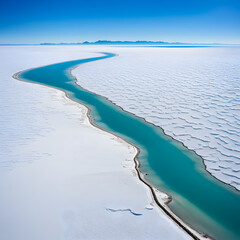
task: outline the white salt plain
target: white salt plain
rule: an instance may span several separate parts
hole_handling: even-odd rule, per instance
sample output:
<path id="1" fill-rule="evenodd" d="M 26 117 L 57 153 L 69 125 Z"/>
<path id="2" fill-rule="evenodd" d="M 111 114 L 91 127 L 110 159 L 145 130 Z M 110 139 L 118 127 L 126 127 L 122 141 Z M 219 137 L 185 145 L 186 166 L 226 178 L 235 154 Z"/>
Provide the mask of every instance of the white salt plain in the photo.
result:
<path id="1" fill-rule="evenodd" d="M 234 47 L 167 48 L 148 47 L 102 47 L 103 51 L 118 53 L 117 57 L 94 63 L 83 65 L 73 71 L 82 87 L 106 97 L 124 109 L 146 119 L 149 122 L 162 127 L 165 133 L 182 142 L 189 148 L 196 151 L 203 159 L 208 171 L 216 177 L 240 190 L 240 89 L 240 47 Z M 90 70 L 94 67 L 94 71 Z"/>
<path id="2" fill-rule="evenodd" d="M 17 81 L 11 77 L 14 73 L 22 70 L 43 65 L 75 59 L 97 56 L 97 49 L 89 47 L 65 46 L 21 46 L 17 47 L 0 47 L 0 84 L 1 88 L 0 103 L 1 114 L 0 121 L 0 219 L 0 240 L 55 240 L 64 239 L 68 240 L 83 239 L 191 239 L 180 229 L 152 203 L 152 199 L 149 190 L 139 181 L 133 168 L 133 159 L 136 149 L 112 135 L 91 126 L 86 116 L 86 108 L 67 99 L 64 94 L 56 90 L 34 84 Z M 98 65 L 91 64 L 91 72 L 98 70 Z M 121 211 L 129 208 L 132 211 Z M 104 64 L 109 64 L 111 60 Z"/>

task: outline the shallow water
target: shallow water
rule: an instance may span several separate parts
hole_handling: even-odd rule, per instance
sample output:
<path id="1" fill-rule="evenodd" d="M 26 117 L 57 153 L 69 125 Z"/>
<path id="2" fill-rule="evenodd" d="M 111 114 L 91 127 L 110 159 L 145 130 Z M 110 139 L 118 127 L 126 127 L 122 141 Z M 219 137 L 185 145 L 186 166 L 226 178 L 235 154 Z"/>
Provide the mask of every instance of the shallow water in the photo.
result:
<path id="1" fill-rule="evenodd" d="M 158 188 L 172 195 L 173 199 L 169 206 L 177 215 L 200 232 L 204 232 L 217 239 L 240 239 L 240 193 L 231 187 L 224 184 L 212 177 L 205 169 L 201 158 L 178 142 L 167 136 L 163 133 L 162 129 L 144 121 L 144 120 L 124 111 L 103 97 L 97 95 L 86 90 L 75 84 L 75 80 L 70 71 L 79 64 L 101 60 L 116 56 L 110 53 L 105 53 L 104 56 L 55 64 L 26 71 L 18 75 L 20 79 L 45 85 L 59 89 L 64 90 L 70 98 L 86 105 L 91 109 L 90 114 L 96 125 L 101 128 L 112 132 L 122 137 L 133 144 L 139 147 L 141 151 L 138 159 L 141 164 L 141 171 L 149 174 L 145 177 L 149 182 Z"/>

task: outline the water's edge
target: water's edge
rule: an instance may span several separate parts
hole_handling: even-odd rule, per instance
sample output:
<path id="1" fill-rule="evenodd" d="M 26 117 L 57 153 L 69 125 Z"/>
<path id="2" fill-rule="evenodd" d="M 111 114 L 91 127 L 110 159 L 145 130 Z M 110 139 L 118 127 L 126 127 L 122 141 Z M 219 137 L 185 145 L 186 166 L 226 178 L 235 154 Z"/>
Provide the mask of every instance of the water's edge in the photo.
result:
<path id="1" fill-rule="evenodd" d="M 197 153 L 194 149 L 192 149 L 187 146 L 181 141 L 176 139 L 172 136 L 166 133 L 163 127 L 160 126 L 155 124 L 148 121 L 143 117 L 141 117 L 137 115 L 136 114 L 124 109 L 124 108 L 120 106 L 116 103 L 109 99 L 109 98 L 92 91 L 89 90 L 83 87 L 79 84 L 77 79 L 72 72 L 73 71 L 80 66 L 76 66 L 70 71 L 72 75 L 75 79 L 75 84 L 80 87 L 84 90 L 88 92 L 101 97 L 105 99 L 111 103 L 125 112 L 130 114 L 136 117 L 153 126 L 161 129 L 165 136 L 166 136 L 179 143 L 185 148 L 192 152 L 200 158 L 201 158 L 202 162 L 204 166 L 205 171 L 218 181 L 230 187 L 239 192 L 240 192 L 240 190 L 234 186 L 228 183 L 227 183 L 213 175 L 209 170 L 208 172 L 207 166 L 203 157 Z M 99 126 L 94 126 L 104 131 L 106 131 L 112 134 L 114 134 L 114 133 L 98 127 Z M 21 73 L 32 69 L 27 69 L 29 70 L 25 70 L 18 73 Z M 116 58 L 116 56 L 118 56 L 119 55 L 114 53 Z M 135 146 L 137 148 L 134 144 L 131 143 L 131 145 Z M 69 97 L 73 102 L 74 100 Z M 86 63 L 83 63 L 79 65 L 82 65 Z M 121 137 L 117 135 L 115 135 L 118 137 Z M 127 140 L 123 140 L 126 141 L 127 143 Z M 171 198 L 170 194 L 169 197 Z M 169 203 L 171 201 L 170 199 Z M 106 59 L 101 59 L 104 60 Z"/>
<path id="2" fill-rule="evenodd" d="M 140 151 L 139 147 L 120 136 L 116 133 L 111 132 L 96 125 L 93 118 L 90 114 L 91 109 L 83 103 L 80 103 L 72 98 L 68 95 L 67 90 L 65 91 L 56 87 L 51 86 L 36 82 L 33 82 L 18 78 L 18 75 L 24 72 L 31 70 L 32 69 L 28 69 L 17 73 L 13 75 L 13 79 L 14 78 L 21 81 L 28 82 L 52 88 L 64 92 L 66 97 L 73 101 L 85 106 L 88 110 L 87 111 L 87 116 L 90 122 L 93 126 L 111 134 L 112 134 L 133 146 L 138 150 L 134 158 L 135 167 L 138 177 L 145 185 L 149 187 L 153 199 L 159 208 L 165 212 L 170 218 L 176 222 L 178 226 L 185 230 L 193 239 L 202 239 L 211 238 L 206 235 L 198 232 L 191 227 L 175 214 L 168 206 L 171 201 L 171 196 L 167 194 L 162 192 L 162 193 L 156 188 L 149 183 L 145 178 L 145 174 L 140 171 L 140 161 L 139 163 L 138 158 Z M 164 134 L 172 139 L 177 142 L 181 144 L 190 151 L 197 155 L 202 159 L 205 170 L 210 174 L 206 169 L 206 166 L 204 162 L 202 157 L 197 154 L 194 150 L 189 149 L 181 142 L 174 139 L 166 134 L 162 128 L 146 121 L 144 118 L 139 117 L 135 115 L 135 117 L 143 120 L 147 123 L 155 126 L 156 127 L 161 128 Z M 116 104 L 112 102 L 107 98 L 103 96 L 97 94 L 81 87 L 83 90 L 98 96 L 102 97 L 113 104 L 117 106 Z M 101 58 L 94 61 L 107 59 L 118 55 L 116 54 L 113 56 L 105 56 L 105 58 Z M 70 73 L 77 67 L 81 64 L 88 63 L 86 62 L 77 64 L 74 68 L 71 68 Z M 75 79 L 75 84 L 78 86 L 76 77 L 72 74 Z M 118 106 L 120 108 L 125 112 L 125 110 Z M 223 182 L 224 184 L 229 185 L 228 184 Z M 168 196 L 166 199 L 166 194 Z M 133 115 L 135 114 L 129 113 Z"/>
<path id="3" fill-rule="evenodd" d="M 203 239 L 203 235 L 188 225 L 180 218 L 176 215 L 171 210 L 167 205 L 171 202 L 172 198 L 170 195 L 165 192 L 163 192 L 153 186 L 144 179 L 145 174 L 140 171 L 140 167 L 141 165 L 137 158 L 138 158 L 140 151 L 139 147 L 130 142 L 118 135 L 105 129 L 101 128 L 95 124 L 90 114 L 91 109 L 88 106 L 73 99 L 67 94 L 67 92 L 54 87 L 47 86 L 43 84 L 30 82 L 19 78 L 18 75 L 24 72 L 28 71 L 32 69 L 47 66 L 49 65 L 45 65 L 37 67 L 36 67 L 20 71 L 16 73 L 12 76 L 16 80 L 24 82 L 38 85 L 53 89 L 59 91 L 63 92 L 67 98 L 87 108 L 87 117 L 91 125 L 103 131 L 113 135 L 119 138 L 135 148 L 137 150 L 135 155 L 133 159 L 134 163 L 134 168 L 140 181 L 146 185 L 149 189 L 153 200 L 160 209 L 169 217 L 182 229 L 189 235 L 194 239 L 197 240 Z M 211 236 L 204 235 L 204 239 L 213 239 L 209 237 Z M 77 79 L 75 77 L 75 84 L 79 86 L 77 83 Z M 79 66 L 79 65 L 77 66 L 71 70 L 71 72 L 76 68 Z M 164 196 L 162 197 L 160 196 L 161 192 Z M 101 96 L 103 97 L 110 101 L 110 100 L 106 98 L 107 97 Z M 98 94 L 91 92 L 94 94 L 98 95 Z M 84 90 L 89 91 L 87 90 L 83 88 Z M 115 105 L 117 104 L 112 103 Z M 117 54 L 114 55 L 117 56 Z M 145 118 L 144 121 L 146 121 Z"/>

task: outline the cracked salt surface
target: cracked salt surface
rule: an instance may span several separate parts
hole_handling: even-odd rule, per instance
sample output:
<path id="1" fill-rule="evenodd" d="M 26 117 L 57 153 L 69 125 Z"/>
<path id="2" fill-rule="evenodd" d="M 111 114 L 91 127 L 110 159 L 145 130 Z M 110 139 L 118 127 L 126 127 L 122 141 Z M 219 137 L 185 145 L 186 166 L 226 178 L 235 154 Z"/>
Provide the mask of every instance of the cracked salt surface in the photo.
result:
<path id="1" fill-rule="evenodd" d="M 73 71 L 73 74 L 77 76 L 79 85 L 89 90 L 106 97 L 126 110 L 144 118 L 149 122 L 162 127 L 167 134 L 182 142 L 189 148 L 196 151 L 203 158 L 208 171 L 217 178 L 240 189 L 240 104 L 240 47 L 194 48 L 131 48 L 103 47 L 105 51 L 117 53 L 120 55 L 112 59 L 83 65 Z M 91 70 L 94 63 L 94 71 Z"/>

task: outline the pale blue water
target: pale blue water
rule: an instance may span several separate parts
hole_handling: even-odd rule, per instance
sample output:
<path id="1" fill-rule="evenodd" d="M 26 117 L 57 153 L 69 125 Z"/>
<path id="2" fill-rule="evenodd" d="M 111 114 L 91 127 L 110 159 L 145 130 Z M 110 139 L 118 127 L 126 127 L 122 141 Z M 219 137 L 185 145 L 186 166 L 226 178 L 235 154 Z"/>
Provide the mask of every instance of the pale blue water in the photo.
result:
<path id="1" fill-rule="evenodd" d="M 104 56 L 55 64 L 26 71 L 21 73 L 18 77 L 23 80 L 42 84 L 62 90 L 66 92 L 70 98 L 86 105 L 91 109 L 90 115 L 96 125 L 101 128 L 112 132 L 122 137 L 140 148 L 140 154 L 138 158 L 141 164 L 141 171 L 148 174 L 146 180 L 156 187 L 170 194 L 174 198 L 169 206 L 177 215 L 200 232 L 204 232 L 217 239 L 240 239 L 240 195 L 238 191 L 218 181 L 205 171 L 201 158 L 178 142 L 167 136 L 163 133 L 162 129 L 144 121 L 144 120 L 124 111 L 105 98 L 89 92 L 75 84 L 75 79 L 70 73 L 71 69 L 80 64 L 113 57 L 116 55 L 109 53 L 105 53 Z"/>

